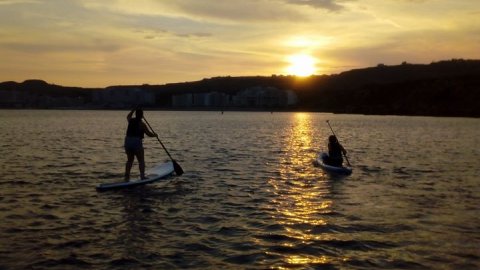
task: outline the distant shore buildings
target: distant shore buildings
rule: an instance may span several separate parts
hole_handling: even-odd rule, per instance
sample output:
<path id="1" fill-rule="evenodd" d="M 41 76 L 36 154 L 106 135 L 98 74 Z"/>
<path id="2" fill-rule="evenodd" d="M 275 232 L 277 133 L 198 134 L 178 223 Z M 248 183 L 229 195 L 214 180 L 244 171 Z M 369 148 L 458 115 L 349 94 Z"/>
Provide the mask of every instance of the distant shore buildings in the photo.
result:
<path id="1" fill-rule="evenodd" d="M 235 94 L 231 94 L 215 91 L 203 93 L 198 93 L 172 94 L 168 107 L 176 109 L 206 109 L 229 108 L 252 109 L 285 109 L 293 106 L 297 104 L 298 99 L 295 93 L 289 90 L 282 90 L 272 87 L 257 87 L 259 86 L 245 89 Z M 92 99 L 93 104 L 107 108 L 116 108 L 131 107 L 140 104 L 144 106 L 149 106 L 154 107 L 157 105 L 155 93 L 149 90 L 137 88 L 119 88 L 114 87 L 99 91 L 94 91 Z"/>
<path id="2" fill-rule="evenodd" d="M 108 89 L 93 92 L 92 97 L 92 102 L 97 106 L 108 108 L 120 108 L 136 106 L 136 105 L 151 106 L 155 105 L 155 94 L 151 91 L 141 89 L 136 87 L 132 88 L 127 88 L 123 87 L 119 88 L 115 87 L 106 88 Z"/>
<path id="3" fill-rule="evenodd" d="M 189 93 L 172 96 L 172 107 L 177 108 L 255 108 L 259 109 L 276 108 L 288 108 L 296 105 L 298 101 L 296 94 L 290 90 L 282 90 L 272 87 L 260 87 L 258 86 L 245 89 L 235 94 L 229 94 L 220 92 L 194 93 Z"/>
<path id="4" fill-rule="evenodd" d="M 41 91 L 45 84 L 30 86 L 27 90 L 0 90 L 0 107 L 5 108 L 68 108 L 119 109 L 130 108 L 138 105 L 155 108 L 174 109 L 239 109 L 254 110 L 289 109 L 296 105 L 298 101 L 297 95 L 292 90 L 281 90 L 274 87 L 252 87 L 236 92 L 223 93 L 218 91 L 204 92 L 189 92 L 181 94 L 160 94 L 154 91 L 140 87 L 118 86 L 109 87 L 105 89 L 87 90 L 79 92 L 74 92 L 61 90 L 53 92 Z"/>
<path id="5" fill-rule="evenodd" d="M 82 107 L 88 104 L 88 99 L 83 95 L 75 96 L 53 95 L 20 91 L 13 90 L 13 91 L 7 90 L 9 91 L 0 91 L 0 108 L 19 108 L 17 109 L 26 108 L 63 108 Z"/>

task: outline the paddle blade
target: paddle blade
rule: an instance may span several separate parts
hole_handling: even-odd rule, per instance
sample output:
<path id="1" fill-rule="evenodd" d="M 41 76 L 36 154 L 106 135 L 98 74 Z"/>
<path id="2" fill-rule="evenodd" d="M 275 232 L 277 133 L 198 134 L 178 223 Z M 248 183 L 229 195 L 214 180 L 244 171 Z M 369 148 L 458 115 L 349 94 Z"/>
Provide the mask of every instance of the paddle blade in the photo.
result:
<path id="1" fill-rule="evenodd" d="M 178 175 L 179 176 L 183 174 L 184 172 L 180 165 L 174 160 L 173 161 L 172 159 L 174 168 L 176 175 Z"/>

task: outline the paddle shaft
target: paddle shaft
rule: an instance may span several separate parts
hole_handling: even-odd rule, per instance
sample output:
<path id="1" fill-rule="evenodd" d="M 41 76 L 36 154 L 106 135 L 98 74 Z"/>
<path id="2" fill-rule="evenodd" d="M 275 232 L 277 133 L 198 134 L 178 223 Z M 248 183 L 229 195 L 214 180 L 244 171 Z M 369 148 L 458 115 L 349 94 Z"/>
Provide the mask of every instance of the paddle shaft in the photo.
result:
<path id="1" fill-rule="evenodd" d="M 184 172 L 181 166 L 173 159 L 168 151 L 161 141 L 158 137 L 158 134 L 156 137 L 158 141 L 161 145 L 171 160 L 172 161 L 175 172 L 178 176 L 182 175 Z M 153 130 L 149 123 L 148 122 L 145 117 L 143 118 L 148 126 L 152 132 L 156 134 Z"/>
<path id="2" fill-rule="evenodd" d="M 333 134 L 337 139 L 338 143 L 339 142 L 338 138 L 334 131 L 329 123 L 329 120 L 326 121 L 329 127 Z M 342 153 L 346 160 L 348 165 L 351 166 L 350 162 L 349 161 L 347 156 L 342 151 Z"/>
<path id="3" fill-rule="evenodd" d="M 156 137 L 158 141 L 161 145 L 171 160 L 174 161 L 173 159 L 164 145 L 161 141 L 158 136 L 158 133 Z M 150 125 L 145 117 L 143 117 L 143 118 L 148 126 L 152 132 L 156 134 L 153 129 Z"/>

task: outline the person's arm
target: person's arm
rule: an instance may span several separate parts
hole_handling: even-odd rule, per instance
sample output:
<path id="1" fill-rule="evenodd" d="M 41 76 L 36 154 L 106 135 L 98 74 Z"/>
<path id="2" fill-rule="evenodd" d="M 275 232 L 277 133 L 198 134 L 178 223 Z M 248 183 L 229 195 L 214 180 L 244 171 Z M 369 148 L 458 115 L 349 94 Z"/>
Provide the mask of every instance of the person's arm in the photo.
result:
<path id="1" fill-rule="evenodd" d="M 141 122 L 141 125 L 144 132 L 146 134 L 150 137 L 156 137 L 159 136 L 155 133 L 149 130 L 145 124 L 146 123 Z"/>
<path id="2" fill-rule="evenodd" d="M 347 152 L 341 144 L 340 143 L 340 147 L 343 154 L 346 155 L 347 153 Z"/>
<path id="3" fill-rule="evenodd" d="M 135 108 L 134 110 L 133 108 L 127 116 L 127 120 L 130 121 L 132 118 L 134 111 L 135 113 Z"/>

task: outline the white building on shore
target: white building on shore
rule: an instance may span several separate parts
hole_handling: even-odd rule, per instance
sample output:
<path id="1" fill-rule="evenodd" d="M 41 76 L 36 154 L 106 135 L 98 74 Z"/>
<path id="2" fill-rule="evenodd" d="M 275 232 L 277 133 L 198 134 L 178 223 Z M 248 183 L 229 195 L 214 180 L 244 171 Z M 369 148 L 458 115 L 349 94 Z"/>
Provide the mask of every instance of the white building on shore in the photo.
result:
<path id="1" fill-rule="evenodd" d="M 236 93 L 235 95 L 231 95 L 219 92 L 195 93 L 190 93 L 172 96 L 172 106 L 179 108 L 197 107 L 216 108 L 236 107 L 237 108 L 256 108 L 260 109 L 269 108 L 285 108 L 296 105 L 298 100 L 296 94 L 290 90 L 282 90 L 272 87 L 251 87 Z"/>
<path id="2" fill-rule="evenodd" d="M 107 107 L 112 107 L 116 108 L 129 107 L 137 105 L 151 105 L 155 104 L 155 96 L 153 92 L 145 90 L 138 88 L 120 88 L 112 87 L 105 90 L 97 91 L 93 94 L 93 103 L 101 105 Z"/>

